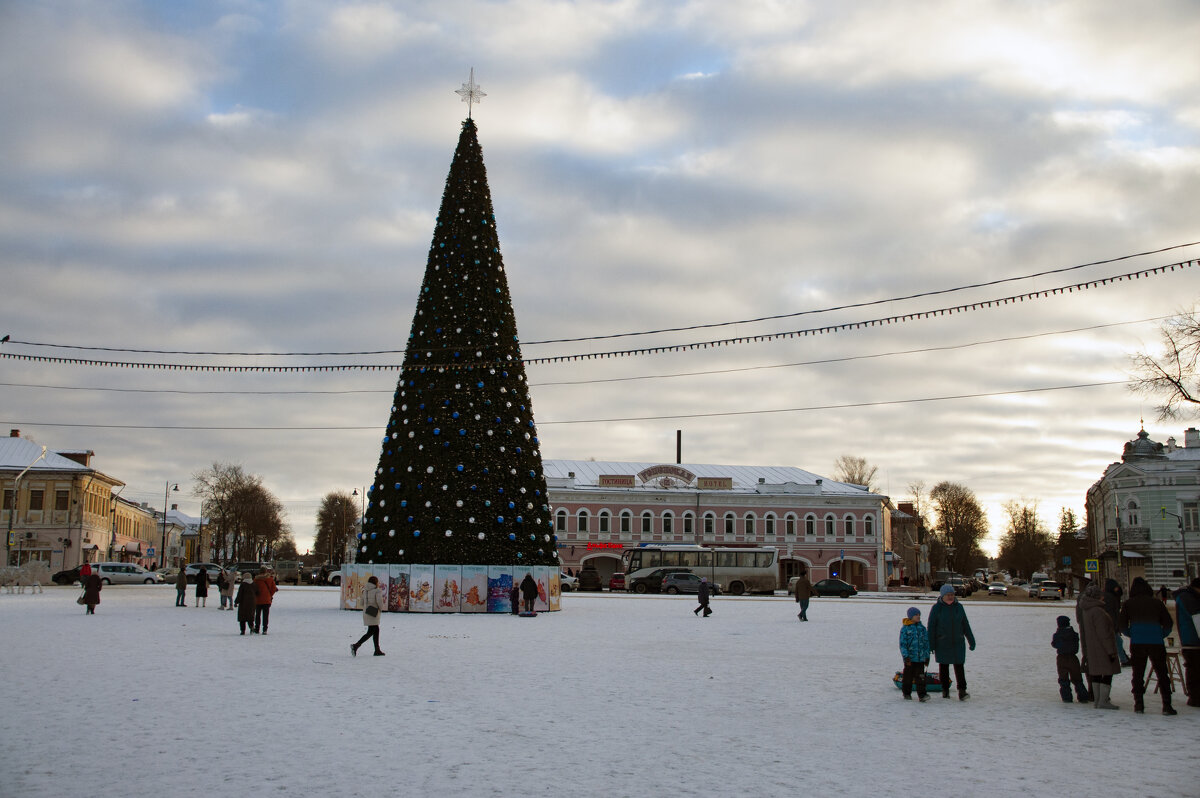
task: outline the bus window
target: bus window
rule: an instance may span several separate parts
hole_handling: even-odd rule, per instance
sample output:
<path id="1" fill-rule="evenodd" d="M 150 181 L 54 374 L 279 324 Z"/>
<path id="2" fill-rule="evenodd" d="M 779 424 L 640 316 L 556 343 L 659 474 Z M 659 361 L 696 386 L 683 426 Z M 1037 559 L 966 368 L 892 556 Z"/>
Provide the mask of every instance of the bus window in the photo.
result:
<path id="1" fill-rule="evenodd" d="M 642 556 L 643 552 L 639 551 L 631 551 L 628 556 L 628 562 L 626 568 L 628 573 L 641 569 Z"/>
<path id="2" fill-rule="evenodd" d="M 712 552 L 708 550 L 698 552 L 697 566 L 703 568 L 712 568 Z"/>
<path id="3" fill-rule="evenodd" d="M 755 558 L 756 556 L 754 552 L 737 552 L 737 563 L 739 567 L 746 568 L 751 568 L 755 566 Z"/>
<path id="4" fill-rule="evenodd" d="M 679 553 L 681 557 L 680 565 L 686 567 L 693 568 L 698 566 L 698 559 L 699 552 L 691 551 L 685 551 Z"/>
<path id="5" fill-rule="evenodd" d="M 666 551 L 661 552 L 662 560 L 662 566 L 666 567 L 671 566 L 679 566 L 681 563 L 681 556 L 682 552 L 676 551 Z"/>
<path id="6" fill-rule="evenodd" d="M 647 568 L 660 567 L 662 564 L 661 556 L 663 552 L 655 550 L 642 552 L 642 567 Z"/>
<path id="7" fill-rule="evenodd" d="M 715 553 L 716 555 L 716 567 L 737 567 L 737 552 L 720 551 Z"/>
<path id="8" fill-rule="evenodd" d="M 755 561 L 756 567 L 769 567 L 774 563 L 775 555 L 773 552 L 759 552 L 755 554 Z"/>

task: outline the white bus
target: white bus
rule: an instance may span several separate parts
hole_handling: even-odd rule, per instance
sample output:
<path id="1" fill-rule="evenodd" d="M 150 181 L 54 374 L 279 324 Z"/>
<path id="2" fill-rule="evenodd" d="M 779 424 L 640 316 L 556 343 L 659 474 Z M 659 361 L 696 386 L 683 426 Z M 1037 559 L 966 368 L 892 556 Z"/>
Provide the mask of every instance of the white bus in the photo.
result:
<path id="1" fill-rule="evenodd" d="M 650 545 L 623 549 L 622 556 L 626 585 L 635 585 L 635 580 L 648 575 L 657 569 L 669 567 L 684 568 L 721 586 L 722 591 L 737 595 L 749 592 L 770 593 L 778 589 L 777 551 L 774 547 L 751 548 L 728 548 L 683 544 Z"/>

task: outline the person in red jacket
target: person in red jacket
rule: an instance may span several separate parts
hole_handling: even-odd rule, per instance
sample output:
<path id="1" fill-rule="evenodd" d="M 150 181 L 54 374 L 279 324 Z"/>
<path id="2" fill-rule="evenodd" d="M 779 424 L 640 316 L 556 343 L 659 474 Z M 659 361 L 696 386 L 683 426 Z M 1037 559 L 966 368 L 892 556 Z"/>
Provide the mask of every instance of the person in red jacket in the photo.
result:
<path id="1" fill-rule="evenodd" d="M 266 635 L 269 622 L 269 615 L 273 596 L 278 589 L 269 567 L 265 567 L 254 579 L 256 591 L 255 619 L 253 632 Z"/>

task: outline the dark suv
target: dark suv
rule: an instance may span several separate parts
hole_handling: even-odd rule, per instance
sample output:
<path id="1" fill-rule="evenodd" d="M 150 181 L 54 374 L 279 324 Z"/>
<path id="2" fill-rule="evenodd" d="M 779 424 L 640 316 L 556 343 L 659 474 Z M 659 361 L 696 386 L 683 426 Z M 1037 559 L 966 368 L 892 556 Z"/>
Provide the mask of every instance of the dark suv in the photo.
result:
<path id="1" fill-rule="evenodd" d="M 577 589 L 580 591 L 594 591 L 599 592 L 603 590 L 601 579 L 598 572 L 593 568 L 584 568 L 577 574 Z"/>
<path id="2" fill-rule="evenodd" d="M 682 567 L 666 567 L 656 569 L 643 576 L 629 580 L 627 575 L 627 589 L 640 594 L 661 592 L 664 577 L 670 573 L 691 573 L 690 569 Z"/>
<path id="3" fill-rule="evenodd" d="M 661 583 L 661 591 L 668 594 L 698 594 L 702 578 L 691 572 L 673 572 L 665 575 Z M 710 582 L 709 587 L 710 595 L 719 595 L 720 589 L 716 582 Z"/>

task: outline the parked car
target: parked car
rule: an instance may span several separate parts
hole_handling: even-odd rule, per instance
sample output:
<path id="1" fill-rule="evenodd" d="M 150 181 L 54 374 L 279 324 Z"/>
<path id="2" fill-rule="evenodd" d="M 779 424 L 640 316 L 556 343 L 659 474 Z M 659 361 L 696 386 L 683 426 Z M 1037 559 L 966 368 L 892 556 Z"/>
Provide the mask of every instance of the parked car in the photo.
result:
<path id="1" fill-rule="evenodd" d="M 1062 600 L 1062 587 L 1058 583 L 1048 580 L 1044 580 L 1039 584 L 1037 599 L 1047 599 Z"/>
<path id="2" fill-rule="evenodd" d="M 186 565 L 184 569 L 188 584 L 195 584 L 199 571 L 203 569 L 207 572 L 210 585 L 215 585 L 219 574 L 222 569 L 217 563 L 194 563 Z"/>
<path id="3" fill-rule="evenodd" d="M 58 585 L 72 585 L 80 580 L 79 573 L 80 567 L 78 567 L 57 572 L 51 576 L 51 580 Z"/>
<path id="4" fill-rule="evenodd" d="M 578 590 L 578 579 L 564 572 L 560 572 L 560 588 L 562 592 L 569 592 Z"/>
<path id="5" fill-rule="evenodd" d="M 162 576 L 155 572 L 149 571 L 141 566 L 131 563 L 109 562 L 91 563 L 93 573 L 99 575 L 102 583 L 106 585 L 119 584 L 156 584 L 164 582 Z"/>
<path id="6" fill-rule="evenodd" d="M 624 591 L 626 588 L 625 573 L 621 572 L 617 572 L 612 574 L 609 581 L 609 587 L 610 591 Z"/>
<path id="7" fill-rule="evenodd" d="M 988 587 L 988 596 L 997 595 L 1008 596 L 1008 586 L 1001 582 L 991 582 Z"/>
<path id="8" fill-rule="evenodd" d="M 702 577 L 690 572 L 673 572 L 665 575 L 661 583 L 661 591 L 670 594 L 688 593 L 693 594 L 698 593 Z M 720 595 L 720 586 L 714 582 L 709 584 L 710 595 Z"/>
<path id="9" fill-rule="evenodd" d="M 834 578 L 829 578 L 820 580 L 814 584 L 814 591 L 816 596 L 838 596 L 843 598 L 847 598 L 858 593 L 857 589 L 852 585 L 840 579 Z"/>
<path id="10" fill-rule="evenodd" d="M 690 572 L 690 569 L 681 567 L 667 567 L 656 569 L 641 577 L 637 577 L 630 582 L 628 589 L 640 594 L 661 592 L 663 578 L 669 573 L 682 572 Z"/>
<path id="11" fill-rule="evenodd" d="M 599 573 L 593 568 L 588 568 L 584 567 L 577 575 L 577 589 L 581 591 L 592 591 L 599 592 L 603 589 Z"/>
<path id="12" fill-rule="evenodd" d="M 289 582 L 296 585 L 300 585 L 301 575 L 301 566 L 299 561 L 291 560 L 278 560 L 272 565 L 275 575 L 275 579 L 278 584 Z"/>
<path id="13" fill-rule="evenodd" d="M 964 598 L 970 595 L 972 591 L 970 587 L 965 580 L 960 577 L 954 577 L 946 580 L 946 583 L 951 585 L 954 589 L 956 597 Z"/>
<path id="14" fill-rule="evenodd" d="M 257 576 L 264 568 L 268 567 L 267 563 L 259 561 L 244 561 L 236 562 L 231 568 L 239 574 L 249 573 L 253 576 Z"/>

